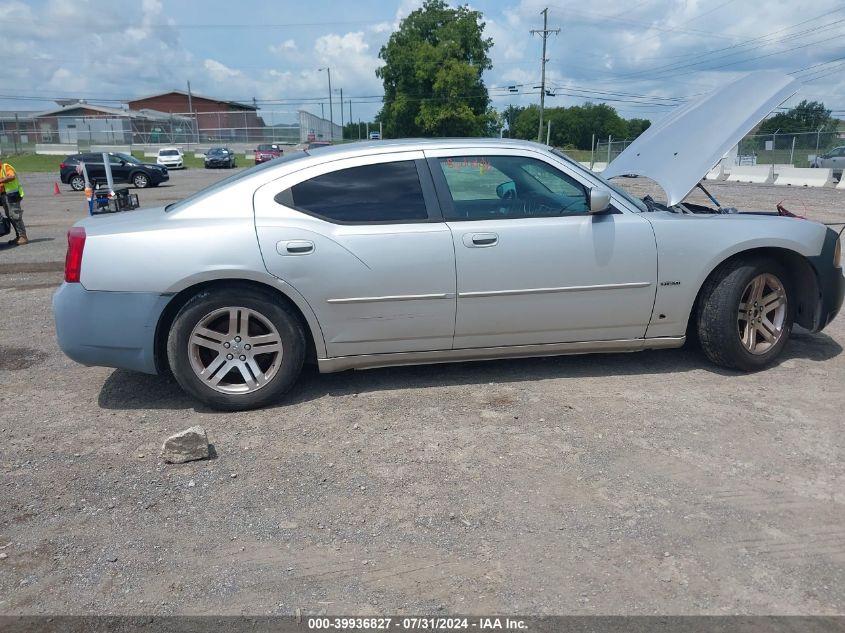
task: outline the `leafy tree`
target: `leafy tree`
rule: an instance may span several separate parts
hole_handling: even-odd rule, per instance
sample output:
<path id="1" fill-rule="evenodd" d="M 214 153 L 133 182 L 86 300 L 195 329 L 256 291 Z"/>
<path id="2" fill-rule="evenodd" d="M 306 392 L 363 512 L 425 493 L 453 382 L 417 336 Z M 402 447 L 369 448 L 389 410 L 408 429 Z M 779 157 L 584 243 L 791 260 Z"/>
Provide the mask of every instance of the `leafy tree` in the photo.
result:
<path id="1" fill-rule="evenodd" d="M 650 122 L 642 119 L 634 119 L 627 121 L 619 116 L 615 109 L 605 104 L 586 103 L 582 106 L 546 108 L 544 112 L 545 121 L 551 122 L 550 143 L 556 146 L 589 149 L 594 135 L 597 140 L 606 139 L 609 135 L 618 140 L 635 138 L 650 126 Z M 524 108 L 510 106 L 506 111 L 511 137 L 532 140 L 536 139 L 539 116 L 539 109 L 535 104 Z"/>
<path id="2" fill-rule="evenodd" d="M 831 132 L 836 130 L 838 121 L 831 116 L 831 111 L 826 109 L 823 102 L 802 100 L 798 105 L 783 113 L 779 113 L 763 122 L 759 128 L 759 132 L 763 134 L 779 131 L 782 133 L 815 132 L 821 128 L 821 132 Z"/>
<path id="3" fill-rule="evenodd" d="M 466 5 L 453 10 L 442 0 L 427 0 L 421 8 L 414 11 L 402 21 L 398 30 L 392 34 L 387 44 L 381 48 L 379 56 L 386 63 L 375 72 L 384 84 L 384 104 L 377 117 L 384 125 L 385 135 L 389 137 L 424 136 L 481 136 L 491 134 L 497 127 L 497 115 L 491 108 L 487 89 L 482 79 L 482 73 L 492 67 L 488 54 L 493 39 L 483 37 L 484 24 L 480 12 L 470 10 Z"/>

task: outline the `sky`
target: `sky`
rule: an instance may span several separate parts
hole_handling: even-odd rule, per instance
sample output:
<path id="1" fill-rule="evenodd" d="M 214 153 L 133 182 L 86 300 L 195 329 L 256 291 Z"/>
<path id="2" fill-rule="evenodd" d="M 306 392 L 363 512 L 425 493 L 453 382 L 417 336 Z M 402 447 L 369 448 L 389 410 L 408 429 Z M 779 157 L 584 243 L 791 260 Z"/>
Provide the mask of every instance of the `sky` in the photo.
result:
<path id="1" fill-rule="evenodd" d="M 133 98 L 186 87 L 190 80 L 192 92 L 223 99 L 256 103 L 278 123 L 302 108 L 328 117 L 328 73 L 320 68 L 330 68 L 335 121 L 340 121 L 340 89 L 343 93 L 343 119 L 349 121 L 350 100 L 353 120 L 371 120 L 379 110 L 382 86 L 374 71 L 382 64 L 377 54 L 404 17 L 422 4 L 421 0 L 292 1 L 217 0 L 0 0 L 0 23 L 4 25 L 0 48 L 5 62 L 0 69 L 0 110 L 47 110 L 55 107 L 54 98 L 77 98 L 114 106 Z M 752 70 L 767 69 L 790 73 L 805 81 L 799 93 L 784 105 L 793 105 L 803 98 L 818 100 L 845 119 L 845 0 L 620 0 L 589 3 L 579 0 L 476 0 L 468 5 L 483 14 L 485 36 L 493 38 L 492 69 L 483 76 L 496 109 L 539 102 L 541 38 L 529 31 L 542 28 L 541 10 L 548 7 L 549 28 L 561 28 L 548 39 L 547 87 L 556 95 L 546 99 L 547 107 L 606 102 L 625 117 L 658 120 L 678 104 Z"/>

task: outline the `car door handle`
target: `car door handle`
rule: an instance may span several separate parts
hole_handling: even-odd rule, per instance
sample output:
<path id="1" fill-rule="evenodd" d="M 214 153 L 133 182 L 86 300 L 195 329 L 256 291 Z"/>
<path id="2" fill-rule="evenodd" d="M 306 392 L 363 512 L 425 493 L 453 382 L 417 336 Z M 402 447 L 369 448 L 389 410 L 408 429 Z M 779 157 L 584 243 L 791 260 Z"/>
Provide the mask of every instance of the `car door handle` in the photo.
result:
<path id="1" fill-rule="evenodd" d="M 498 242 L 498 235 L 494 233 L 468 233 L 463 236 L 463 241 L 464 245 L 470 248 L 479 248 L 495 246 Z"/>
<path id="2" fill-rule="evenodd" d="M 306 255 L 314 252 L 315 246 L 313 242 L 306 240 L 292 240 L 288 241 L 282 241 L 277 243 L 277 252 L 282 255 Z"/>

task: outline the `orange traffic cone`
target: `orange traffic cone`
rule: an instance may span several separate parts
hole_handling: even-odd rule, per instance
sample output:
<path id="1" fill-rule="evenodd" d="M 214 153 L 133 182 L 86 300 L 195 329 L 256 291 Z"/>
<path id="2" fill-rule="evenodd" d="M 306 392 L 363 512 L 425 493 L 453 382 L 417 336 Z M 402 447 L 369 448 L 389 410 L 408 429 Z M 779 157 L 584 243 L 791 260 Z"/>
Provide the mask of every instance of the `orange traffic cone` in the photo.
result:
<path id="1" fill-rule="evenodd" d="M 58 182 L 54 182 L 54 195 L 60 195 L 60 190 Z"/>

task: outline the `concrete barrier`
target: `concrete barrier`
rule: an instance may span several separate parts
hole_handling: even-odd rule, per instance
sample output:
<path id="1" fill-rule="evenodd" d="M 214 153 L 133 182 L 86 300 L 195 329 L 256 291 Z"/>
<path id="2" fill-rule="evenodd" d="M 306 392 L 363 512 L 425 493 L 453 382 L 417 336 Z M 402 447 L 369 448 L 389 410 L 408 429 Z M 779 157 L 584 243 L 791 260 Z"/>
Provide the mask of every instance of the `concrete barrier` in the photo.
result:
<path id="1" fill-rule="evenodd" d="M 819 187 L 833 186 L 832 168 L 799 168 L 791 167 L 782 167 L 777 178 L 774 182 L 775 185 L 790 186 Z"/>
<path id="2" fill-rule="evenodd" d="M 595 162 L 592 167 L 592 171 L 598 173 L 600 173 L 604 171 L 607 167 L 607 163 L 605 162 Z"/>
<path id="3" fill-rule="evenodd" d="M 579 164 L 583 167 L 588 170 L 590 170 L 590 162 L 588 161 L 579 161 Z"/>
<path id="4" fill-rule="evenodd" d="M 776 177 L 783 169 L 787 168 L 791 168 L 794 166 L 791 164 L 774 164 L 773 167 L 773 172 L 775 176 Z"/>
<path id="5" fill-rule="evenodd" d="M 712 181 L 719 181 L 724 180 L 727 176 L 724 170 L 724 165 L 720 162 L 712 169 L 705 175 L 705 180 Z"/>
<path id="6" fill-rule="evenodd" d="M 76 144 L 35 144 L 35 153 L 42 155 L 60 155 L 65 156 L 75 154 L 79 151 Z"/>
<path id="7" fill-rule="evenodd" d="M 106 153 L 106 152 L 131 154 L 131 147 L 128 145 L 92 145 L 88 151 L 95 153 Z"/>
<path id="8" fill-rule="evenodd" d="M 732 167 L 731 172 L 727 178 L 728 182 L 743 182 L 763 184 L 771 184 L 773 181 L 773 165 L 762 165 L 744 166 L 736 165 Z"/>

